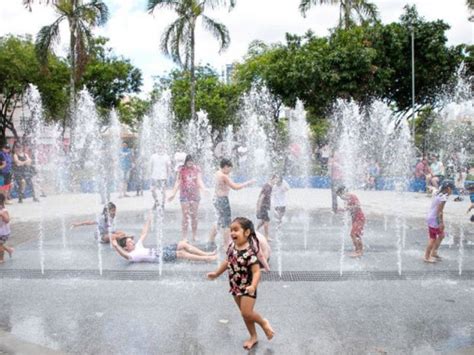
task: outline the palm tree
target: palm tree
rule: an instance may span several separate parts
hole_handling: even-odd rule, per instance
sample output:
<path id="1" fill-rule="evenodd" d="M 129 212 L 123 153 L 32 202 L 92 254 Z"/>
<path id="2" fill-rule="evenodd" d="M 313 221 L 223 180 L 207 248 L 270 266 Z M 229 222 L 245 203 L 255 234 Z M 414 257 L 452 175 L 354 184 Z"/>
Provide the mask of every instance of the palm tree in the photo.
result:
<path id="1" fill-rule="evenodd" d="M 74 103 L 77 82 L 79 81 L 84 71 L 88 56 L 88 51 L 92 42 L 93 37 L 91 31 L 93 27 L 104 24 L 108 18 L 108 9 L 106 5 L 99 0 L 91 0 L 91 2 L 84 4 L 82 0 L 52 0 L 51 2 L 58 16 L 58 17 L 51 25 L 42 27 L 36 38 L 36 49 L 37 55 L 42 64 L 46 64 L 48 59 L 48 54 L 52 49 L 54 44 L 59 38 L 59 26 L 63 21 L 67 21 L 69 28 L 70 37 L 69 50 L 69 57 L 71 65 L 70 83 L 71 97 Z M 33 0 L 24 0 L 26 4 L 27 1 L 31 3 Z"/>
<path id="2" fill-rule="evenodd" d="M 362 22 L 369 20 L 370 21 L 374 21 L 378 19 L 378 13 L 376 5 L 365 0 L 300 0 L 299 8 L 304 17 L 308 10 L 314 5 L 320 4 L 321 5 L 327 4 L 332 5 L 339 5 L 340 9 L 339 26 L 342 27 L 347 28 L 357 22 L 357 19 Z"/>
<path id="3" fill-rule="evenodd" d="M 197 21 L 200 19 L 205 29 L 209 31 L 219 42 L 220 46 L 219 53 L 227 49 L 230 43 L 230 38 L 228 30 L 225 25 L 215 21 L 204 14 L 206 7 L 212 9 L 229 4 L 229 10 L 235 6 L 235 0 L 225 1 L 227 0 L 148 0 L 148 12 L 152 14 L 155 9 L 161 8 L 174 10 L 177 14 L 178 18 L 166 28 L 162 36 L 160 47 L 164 54 L 170 57 L 175 62 L 190 72 L 190 76 L 191 118 L 194 119 L 196 114 L 195 101 L 195 34 Z"/>
<path id="4" fill-rule="evenodd" d="M 474 22 L 474 15 L 471 13 L 474 12 L 474 0 L 466 0 L 466 4 L 468 8 L 468 9 L 471 14 L 469 18 L 469 21 Z"/>

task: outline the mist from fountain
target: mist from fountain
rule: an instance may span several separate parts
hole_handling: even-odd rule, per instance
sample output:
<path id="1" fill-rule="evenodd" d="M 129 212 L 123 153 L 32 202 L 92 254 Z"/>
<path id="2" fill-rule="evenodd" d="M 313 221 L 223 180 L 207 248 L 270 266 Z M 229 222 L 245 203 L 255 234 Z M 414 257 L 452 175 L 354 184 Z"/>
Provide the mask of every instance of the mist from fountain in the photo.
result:
<path id="1" fill-rule="evenodd" d="M 76 103 L 76 108 L 73 114 L 73 125 L 71 133 L 71 148 L 70 153 L 72 176 L 76 177 L 92 185 L 86 187 L 91 192 L 107 190 L 110 176 L 107 166 L 108 162 L 105 154 L 101 154 L 104 141 L 100 133 L 99 118 L 92 96 L 85 89 L 79 92 Z M 99 231 L 97 228 L 97 242 L 98 268 L 101 276 L 103 269 L 102 254 L 102 245 Z M 95 215 L 98 219 L 99 214 Z"/>
<path id="2" fill-rule="evenodd" d="M 41 150 L 45 140 L 45 131 L 46 131 L 44 119 L 44 114 L 40 94 L 37 87 L 31 84 L 30 84 L 27 90 L 24 101 L 24 106 L 29 107 L 30 115 L 29 127 L 31 130 L 31 140 L 32 160 L 37 167 L 40 162 L 41 158 Z M 44 239 L 44 212 L 42 206 L 39 206 L 40 212 L 40 219 L 38 227 L 38 244 L 39 258 L 41 273 L 44 274 L 45 266 Z M 37 169 L 37 174 L 36 178 L 42 181 L 44 172 L 43 169 Z"/>

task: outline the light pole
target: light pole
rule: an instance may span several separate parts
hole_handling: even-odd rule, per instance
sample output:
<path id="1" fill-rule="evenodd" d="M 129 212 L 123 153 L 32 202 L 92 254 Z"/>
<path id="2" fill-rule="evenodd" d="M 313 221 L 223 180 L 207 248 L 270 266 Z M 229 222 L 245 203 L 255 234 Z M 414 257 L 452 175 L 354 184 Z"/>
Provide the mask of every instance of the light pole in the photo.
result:
<path id="1" fill-rule="evenodd" d="M 412 134 L 413 140 L 415 143 L 415 126 L 416 128 L 415 121 L 415 59 L 414 38 L 414 27 L 412 24 L 411 29 L 411 55 L 412 77 Z"/>

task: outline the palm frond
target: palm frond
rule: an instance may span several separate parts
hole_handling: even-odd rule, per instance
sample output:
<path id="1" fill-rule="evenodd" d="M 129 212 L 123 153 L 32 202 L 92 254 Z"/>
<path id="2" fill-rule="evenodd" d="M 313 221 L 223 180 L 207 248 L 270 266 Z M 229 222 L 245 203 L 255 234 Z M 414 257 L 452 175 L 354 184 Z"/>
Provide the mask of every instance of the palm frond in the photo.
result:
<path id="1" fill-rule="evenodd" d="M 30 11 L 32 11 L 32 6 L 34 2 L 34 0 L 23 0 L 23 5 Z M 52 4 L 56 3 L 56 0 L 38 0 L 39 4 L 41 4 L 43 1 L 46 4 L 52 3 Z"/>
<path id="2" fill-rule="evenodd" d="M 236 1 L 234 0 L 202 0 L 200 4 L 201 6 L 206 7 L 210 7 L 211 9 L 215 9 L 221 7 L 226 7 L 228 6 L 229 11 L 233 9 L 236 5 Z"/>
<path id="3" fill-rule="evenodd" d="M 324 5 L 326 4 L 333 5 L 337 4 L 341 1 L 337 0 L 301 0 L 299 5 L 299 9 L 302 15 L 305 17 L 308 10 L 314 5 Z"/>
<path id="4" fill-rule="evenodd" d="M 356 12 L 361 20 L 364 21 L 376 21 L 378 18 L 378 12 L 377 7 L 375 4 L 368 2 L 364 0 L 359 0 L 354 3 L 354 4 L 353 8 Z"/>
<path id="5" fill-rule="evenodd" d="M 99 0 L 94 0 L 89 3 L 79 6 L 75 11 L 73 16 L 80 19 L 84 20 L 88 23 L 93 26 L 99 26 L 104 25 L 107 21 L 109 17 L 109 12 L 108 8 L 105 3 Z"/>
<path id="6" fill-rule="evenodd" d="M 182 18 L 179 18 L 166 27 L 161 39 L 160 47 L 163 53 L 170 58 L 179 65 L 183 66 L 182 57 L 181 53 L 184 47 L 185 52 L 188 45 L 188 31 L 186 28 L 186 19 Z"/>
<path id="7" fill-rule="evenodd" d="M 148 13 L 153 13 L 156 8 L 161 8 L 173 10 L 181 5 L 182 1 L 176 0 L 148 0 L 147 9 Z"/>
<path id="8" fill-rule="evenodd" d="M 35 51 L 38 59 L 42 65 L 46 65 L 48 61 L 48 54 L 52 49 L 55 43 L 59 40 L 60 36 L 59 26 L 61 22 L 66 17 L 60 16 L 52 25 L 42 27 L 38 33 L 36 37 L 35 46 Z"/>
<path id="9" fill-rule="evenodd" d="M 220 47 L 219 53 L 228 48 L 230 44 L 230 39 L 229 32 L 227 28 L 224 24 L 219 23 L 208 17 L 204 15 L 202 15 L 203 24 L 206 29 L 219 41 Z"/>

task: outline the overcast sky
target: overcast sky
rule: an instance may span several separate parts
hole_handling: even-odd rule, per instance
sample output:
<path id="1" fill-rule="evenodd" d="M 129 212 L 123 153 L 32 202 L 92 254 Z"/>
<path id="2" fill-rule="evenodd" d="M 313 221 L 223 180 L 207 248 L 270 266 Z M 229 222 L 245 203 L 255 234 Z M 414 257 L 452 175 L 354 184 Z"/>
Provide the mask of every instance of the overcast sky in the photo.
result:
<path id="1" fill-rule="evenodd" d="M 230 12 L 224 9 L 217 11 L 209 11 L 207 15 L 223 23 L 228 27 L 231 38 L 231 45 L 227 51 L 219 55 L 217 42 L 207 33 L 199 28 L 197 35 L 197 62 L 203 64 L 209 63 L 220 72 L 225 64 L 241 60 L 252 40 L 259 39 L 268 43 L 284 41 L 285 33 L 304 34 L 309 28 L 318 35 L 326 35 L 329 29 L 338 24 L 338 6 L 314 6 L 308 13 L 306 18 L 302 17 L 298 10 L 299 0 L 237 0 L 237 6 Z M 146 12 L 147 0 L 104 0 L 110 11 L 110 18 L 105 27 L 96 30 L 96 34 L 110 38 L 109 44 L 117 55 L 123 55 L 143 71 L 145 93 L 152 88 L 152 75 L 161 75 L 173 68 L 174 64 L 159 52 L 159 41 L 163 29 L 176 18 L 173 12 L 160 10 L 151 15 Z M 442 19 L 452 27 L 447 33 L 449 44 L 473 43 L 473 24 L 467 21 L 468 15 L 464 0 L 417 0 L 413 1 L 393 0 L 372 0 L 378 7 L 382 21 L 386 23 L 397 21 L 407 3 L 416 5 L 420 14 L 428 20 Z M 29 33 L 35 36 L 42 26 L 51 24 L 55 18 L 55 14 L 51 7 L 35 4 L 31 13 L 22 6 L 22 0 L 0 0 L 0 36 L 8 33 L 19 34 Z M 58 54 L 65 54 L 68 45 L 67 27 L 62 29 L 62 39 L 57 48 Z"/>

